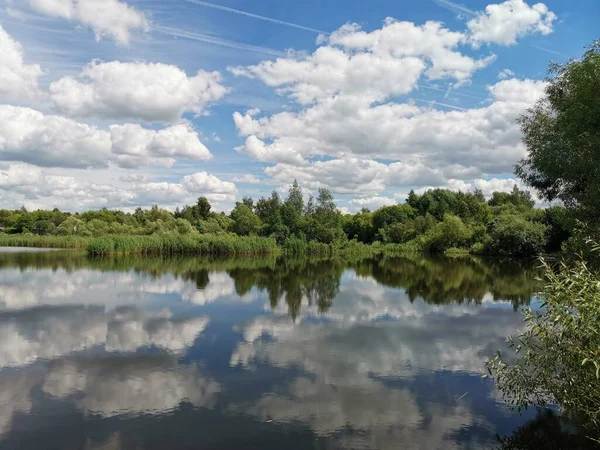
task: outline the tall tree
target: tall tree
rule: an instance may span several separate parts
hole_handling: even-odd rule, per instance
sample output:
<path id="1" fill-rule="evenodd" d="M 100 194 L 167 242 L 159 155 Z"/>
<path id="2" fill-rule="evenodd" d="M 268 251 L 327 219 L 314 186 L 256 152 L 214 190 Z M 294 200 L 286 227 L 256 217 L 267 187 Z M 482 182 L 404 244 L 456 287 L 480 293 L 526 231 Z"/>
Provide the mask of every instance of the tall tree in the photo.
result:
<path id="1" fill-rule="evenodd" d="M 299 223 L 304 211 L 304 203 L 302 190 L 295 179 L 289 190 L 288 196 L 282 206 L 281 213 L 283 222 L 288 228 L 293 235 L 299 231 Z"/>
<path id="2" fill-rule="evenodd" d="M 211 205 L 206 197 L 199 197 L 196 204 L 195 209 L 195 215 L 194 213 L 196 219 L 206 220 L 210 217 Z"/>
<path id="3" fill-rule="evenodd" d="M 578 208 L 584 218 L 591 221 L 600 218 L 600 41 L 595 41 L 579 60 L 572 59 L 563 64 L 551 63 L 549 70 L 549 78 L 544 97 L 538 101 L 536 105 L 520 118 L 520 123 L 528 153 L 526 157 L 516 165 L 516 175 L 538 191 L 542 197 L 548 200 L 560 199 L 568 206 Z"/>

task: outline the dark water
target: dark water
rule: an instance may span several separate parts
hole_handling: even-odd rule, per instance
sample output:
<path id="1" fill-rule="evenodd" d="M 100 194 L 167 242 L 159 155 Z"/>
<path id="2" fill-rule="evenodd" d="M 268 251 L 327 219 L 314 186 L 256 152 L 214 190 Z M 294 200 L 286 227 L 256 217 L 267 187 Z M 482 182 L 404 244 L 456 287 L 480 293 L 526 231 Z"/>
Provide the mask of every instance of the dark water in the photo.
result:
<path id="1" fill-rule="evenodd" d="M 485 358 L 504 345 L 504 338 L 522 323 L 518 308 L 528 304 L 536 287 L 535 264 L 478 260 L 380 259 L 355 262 L 284 258 L 213 260 L 195 258 L 157 259 L 147 258 L 93 259 L 69 252 L 0 253 L 0 448 L 45 449 L 416 449 L 491 448 L 500 445 L 496 435 L 510 437 L 517 430 L 559 429 L 553 416 L 530 411 L 520 416 L 504 407 L 499 394 L 480 376 Z"/>

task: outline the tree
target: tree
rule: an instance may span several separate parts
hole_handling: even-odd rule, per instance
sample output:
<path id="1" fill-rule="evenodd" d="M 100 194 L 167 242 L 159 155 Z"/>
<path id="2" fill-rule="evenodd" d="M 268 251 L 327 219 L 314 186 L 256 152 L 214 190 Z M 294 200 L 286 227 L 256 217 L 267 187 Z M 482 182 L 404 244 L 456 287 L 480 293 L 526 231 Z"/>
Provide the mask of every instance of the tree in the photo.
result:
<path id="1" fill-rule="evenodd" d="M 496 207 L 509 204 L 523 210 L 532 209 L 536 202 L 531 198 L 531 193 L 527 191 L 519 189 L 515 184 L 512 190 L 510 193 L 495 191 L 497 192 L 493 192 L 492 197 L 489 202 L 489 206 Z"/>
<path id="2" fill-rule="evenodd" d="M 517 408 L 523 408 L 532 405 L 558 404 L 563 410 L 583 415 L 592 433 L 597 436 L 600 432 L 600 335 L 598 328 L 600 305 L 600 277 L 582 260 L 569 264 L 563 262 L 556 268 L 544 262 L 546 282 L 538 296 L 542 308 L 537 310 L 527 309 L 524 316 L 525 330 L 515 338 L 509 338 L 510 346 L 517 354 L 513 357 L 506 358 L 502 352 L 487 362 L 488 373 L 494 380 L 508 403 Z"/>
<path id="3" fill-rule="evenodd" d="M 258 216 L 252 212 L 252 210 L 246 205 L 242 203 L 238 203 L 231 213 L 231 219 L 233 220 L 232 231 L 237 234 L 243 236 L 257 234 L 261 226 L 261 222 Z"/>
<path id="4" fill-rule="evenodd" d="M 281 214 L 283 223 L 290 231 L 290 233 L 295 234 L 299 231 L 299 226 L 300 220 L 304 211 L 304 203 L 302 191 L 296 180 L 295 179 L 289 190 L 288 196 L 284 202 L 281 209 Z"/>
<path id="5" fill-rule="evenodd" d="M 204 220 L 208 220 L 210 216 L 211 206 L 210 202 L 208 201 L 206 197 L 199 197 L 195 206 L 196 210 L 194 215 L 196 219 Z"/>
<path id="6" fill-rule="evenodd" d="M 342 241 L 346 236 L 342 227 L 342 217 L 336 206 L 333 196 L 328 189 L 320 188 L 318 194 L 316 204 L 314 211 L 311 215 L 307 229 L 307 234 L 310 239 L 329 244 Z"/>
<path id="7" fill-rule="evenodd" d="M 563 64 L 551 63 L 549 70 L 549 78 L 544 97 L 531 109 L 519 119 L 524 141 L 527 147 L 527 156 L 516 165 L 516 175 L 530 186 L 536 189 L 543 198 L 551 201 L 557 199 L 562 200 L 568 207 L 577 208 L 587 221 L 597 220 L 600 216 L 600 88 L 600 41 L 595 41 L 579 60 L 572 59 Z"/>
<path id="8" fill-rule="evenodd" d="M 502 216 L 490 223 L 489 228 L 490 239 L 486 246 L 486 253 L 507 256 L 528 256 L 540 254 L 545 249 L 547 227 L 541 223 L 530 222 L 516 215 Z"/>
<path id="9" fill-rule="evenodd" d="M 275 191 L 273 191 L 269 199 L 262 198 L 257 201 L 255 209 L 256 214 L 260 219 L 263 225 L 262 226 L 261 234 L 267 236 L 272 236 L 281 244 L 287 237 L 289 231 L 282 222 L 281 213 L 282 204 L 279 194 Z"/>
<path id="10" fill-rule="evenodd" d="M 242 203 L 247 206 L 252 210 L 254 210 L 254 202 L 252 198 L 247 196 L 246 196 L 242 198 Z"/>

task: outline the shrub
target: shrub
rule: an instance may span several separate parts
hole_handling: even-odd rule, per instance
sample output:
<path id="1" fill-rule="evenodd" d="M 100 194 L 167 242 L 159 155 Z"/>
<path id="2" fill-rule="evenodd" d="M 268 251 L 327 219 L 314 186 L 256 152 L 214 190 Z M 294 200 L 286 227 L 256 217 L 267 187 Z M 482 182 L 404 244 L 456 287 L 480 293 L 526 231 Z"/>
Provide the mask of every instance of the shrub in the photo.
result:
<path id="1" fill-rule="evenodd" d="M 569 411 L 583 414 L 596 432 L 600 430 L 600 277 L 597 272 L 591 270 L 582 259 L 569 266 L 563 261 L 556 270 L 544 262 L 546 282 L 539 297 L 542 309 L 535 311 L 528 309 L 525 313 L 526 330 L 514 338 L 509 338 L 510 345 L 516 352 L 516 359 L 508 360 L 499 352 L 497 357 L 487 362 L 487 369 L 508 403 L 517 408 L 555 403 Z"/>
<path id="2" fill-rule="evenodd" d="M 543 224 L 530 222 L 518 216 L 502 216 L 494 221 L 490 227 L 489 240 L 484 251 L 489 254 L 509 256 L 524 256 L 540 254 L 544 249 L 546 241 L 546 231 L 547 227 Z"/>

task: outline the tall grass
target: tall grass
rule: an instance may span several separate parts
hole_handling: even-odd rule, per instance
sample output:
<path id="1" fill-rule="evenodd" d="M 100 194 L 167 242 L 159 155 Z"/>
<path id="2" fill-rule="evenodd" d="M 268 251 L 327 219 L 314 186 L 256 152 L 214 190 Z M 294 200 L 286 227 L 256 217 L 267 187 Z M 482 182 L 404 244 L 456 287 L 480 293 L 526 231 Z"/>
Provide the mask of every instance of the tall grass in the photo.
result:
<path id="1" fill-rule="evenodd" d="M 27 234 L 15 234 L 13 235 L 7 234 L 5 235 L 0 235 L 0 246 L 11 247 L 25 247 L 48 248 L 83 248 L 87 246 L 91 238 L 87 238 L 75 236 L 42 236 Z"/>
<path id="2" fill-rule="evenodd" d="M 211 235 L 205 234 L 192 236 L 186 235 L 160 236 L 124 236 L 114 235 L 97 238 L 90 241 L 86 248 L 88 254 L 96 256 L 103 255 L 126 254 L 159 255 L 255 255 L 276 252 L 279 248 L 273 239 L 261 237 L 244 237 L 229 235 Z"/>

